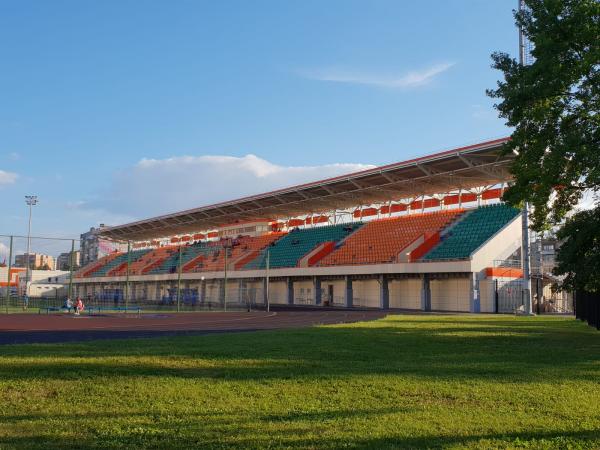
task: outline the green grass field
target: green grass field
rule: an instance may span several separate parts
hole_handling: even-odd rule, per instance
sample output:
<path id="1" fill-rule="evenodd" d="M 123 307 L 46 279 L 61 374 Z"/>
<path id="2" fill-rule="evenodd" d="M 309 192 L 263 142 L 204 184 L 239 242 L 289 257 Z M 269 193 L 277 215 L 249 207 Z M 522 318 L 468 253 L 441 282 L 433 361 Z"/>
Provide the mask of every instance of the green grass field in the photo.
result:
<path id="1" fill-rule="evenodd" d="M 422 448 L 600 448 L 600 333 L 574 319 L 554 317 L 518 318 L 507 316 L 393 316 L 374 322 L 307 329 L 140 340 L 9 346 L 0 347 L 0 449 L 17 448 L 220 448 L 237 446 L 247 448 Z"/>

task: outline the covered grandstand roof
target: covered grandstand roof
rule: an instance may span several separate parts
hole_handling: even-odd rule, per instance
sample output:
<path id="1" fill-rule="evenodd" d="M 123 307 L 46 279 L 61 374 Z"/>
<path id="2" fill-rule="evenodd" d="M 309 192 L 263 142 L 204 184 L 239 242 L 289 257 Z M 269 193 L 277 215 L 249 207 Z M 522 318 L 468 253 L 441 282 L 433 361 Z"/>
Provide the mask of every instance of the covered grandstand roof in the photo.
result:
<path id="1" fill-rule="evenodd" d="M 280 219 L 355 207 L 359 205 L 367 205 L 417 197 L 498 184 L 510 180 L 509 166 L 514 158 L 513 154 L 501 155 L 500 148 L 509 138 L 501 138 L 405 161 L 386 165 L 349 174 L 210 205 L 182 211 L 103 229 L 100 234 L 106 237 L 119 240 L 143 240 L 212 229 L 236 222 L 244 222 L 264 218 Z"/>

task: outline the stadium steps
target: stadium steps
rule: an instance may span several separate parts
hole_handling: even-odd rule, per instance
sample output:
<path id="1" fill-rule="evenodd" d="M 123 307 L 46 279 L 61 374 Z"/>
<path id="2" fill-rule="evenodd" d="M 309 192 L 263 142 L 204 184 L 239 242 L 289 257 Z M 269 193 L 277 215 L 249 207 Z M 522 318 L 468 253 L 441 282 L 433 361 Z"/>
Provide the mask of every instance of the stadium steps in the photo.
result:
<path id="1" fill-rule="evenodd" d="M 234 270 L 240 270 L 249 262 L 256 258 L 260 253 L 264 249 L 287 234 L 282 232 L 271 233 L 271 234 L 253 238 L 252 242 L 245 251 L 233 252 L 230 265 L 230 268 Z"/>
<path id="2" fill-rule="evenodd" d="M 106 276 L 113 276 L 126 275 L 127 269 L 127 262 L 123 262 L 116 267 L 107 272 Z"/>
<path id="3" fill-rule="evenodd" d="M 247 236 L 241 236 L 228 242 L 229 248 L 229 252 L 227 260 L 227 265 L 229 270 L 234 270 L 238 269 L 251 258 L 256 256 L 258 252 L 281 237 L 285 233 L 272 233 L 270 234 L 255 237 Z M 201 255 L 184 267 L 183 271 L 190 272 L 200 272 L 223 271 L 225 268 L 225 257 L 224 244 L 222 241 L 213 245 L 213 252 Z"/>
<path id="4" fill-rule="evenodd" d="M 126 264 L 128 259 L 127 252 L 122 252 L 101 267 L 94 271 L 90 276 L 95 277 L 102 277 L 107 276 L 116 268 L 120 266 L 124 263 Z M 142 250 L 134 250 L 130 252 L 130 256 L 129 258 L 131 262 L 136 261 L 149 251 L 147 248 Z"/>
<path id="5" fill-rule="evenodd" d="M 179 246 L 175 247 L 168 257 L 167 257 L 154 267 L 146 272 L 149 274 L 156 274 L 173 273 L 177 272 L 180 261 L 180 249 L 181 251 L 181 260 L 182 268 L 190 261 L 200 255 L 209 253 L 212 251 L 208 243 L 201 242 L 188 245 Z"/>
<path id="6" fill-rule="evenodd" d="M 121 254 L 118 252 L 114 252 L 101 258 L 97 261 L 91 263 L 84 267 L 75 274 L 75 277 L 80 278 L 84 278 L 90 276 L 94 272 Z"/>
<path id="7" fill-rule="evenodd" d="M 201 254 L 196 256 L 182 266 L 182 272 L 194 272 L 196 267 L 201 265 L 206 258 L 208 256 L 203 253 Z"/>
<path id="8" fill-rule="evenodd" d="M 311 251 L 299 260 L 298 267 L 307 267 L 314 266 L 316 263 L 335 250 L 335 242 L 328 241 L 318 245 Z"/>
<path id="9" fill-rule="evenodd" d="M 424 235 L 428 236 L 443 229 L 446 225 L 455 219 L 463 210 L 448 210 L 417 214 L 412 214 L 400 217 L 380 219 L 369 222 L 346 240 L 338 249 L 320 261 L 319 266 L 378 264 L 398 262 L 398 257 L 401 251 Z"/>
<path id="10" fill-rule="evenodd" d="M 131 265 L 130 270 L 130 274 L 137 275 L 145 274 L 146 273 L 159 263 L 163 261 L 166 257 L 176 250 L 176 246 L 165 246 L 163 247 L 155 248 Z"/>
<path id="11" fill-rule="evenodd" d="M 320 226 L 319 227 L 304 229 L 295 229 L 272 244 L 269 249 L 270 255 L 270 268 L 297 267 L 300 259 L 319 245 L 325 242 L 338 242 L 343 239 L 349 234 L 360 228 L 364 224 L 361 222 L 347 224 Z M 244 269 L 253 270 L 261 270 L 266 268 L 266 248 L 257 257 L 246 265 Z"/>
<path id="12" fill-rule="evenodd" d="M 150 256 L 150 258 L 144 265 L 141 269 L 141 274 L 148 274 L 154 269 L 158 267 L 168 258 L 174 253 L 177 252 L 177 246 L 166 246 L 155 250 L 154 254 Z"/>
<path id="13" fill-rule="evenodd" d="M 166 246 L 154 249 L 150 249 L 142 256 L 136 260 L 131 262 L 129 270 L 129 275 L 141 275 L 145 273 L 147 268 L 157 261 L 163 259 L 177 248 L 174 246 Z M 124 276 L 127 272 L 127 265 L 126 262 L 113 270 L 107 275 L 112 276 Z"/>
<path id="14" fill-rule="evenodd" d="M 471 254 L 485 242 L 499 231 L 511 221 L 519 214 L 519 210 L 510 206 L 503 204 L 489 206 L 483 206 L 473 210 L 461 220 L 459 221 L 441 237 L 441 242 L 423 257 L 422 261 L 464 259 L 469 258 Z"/>

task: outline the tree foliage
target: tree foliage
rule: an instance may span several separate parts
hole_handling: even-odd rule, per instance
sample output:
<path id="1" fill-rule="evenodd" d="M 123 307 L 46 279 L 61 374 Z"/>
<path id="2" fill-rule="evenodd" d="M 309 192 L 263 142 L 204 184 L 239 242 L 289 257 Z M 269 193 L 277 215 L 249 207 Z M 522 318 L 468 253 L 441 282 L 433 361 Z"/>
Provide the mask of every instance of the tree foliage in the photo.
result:
<path id="1" fill-rule="evenodd" d="M 516 205 L 528 200 L 534 207 L 532 224 L 538 231 L 560 221 L 579 201 L 586 190 L 599 191 L 600 185 L 600 2 L 596 0 L 526 0 L 527 10 L 515 14 L 517 24 L 523 27 L 526 35 L 532 43 L 534 63 L 524 66 L 506 53 L 492 54 L 493 67 L 503 72 L 505 80 L 498 83 L 497 89 L 487 91 L 491 97 L 501 99 L 495 106 L 508 125 L 515 129 L 504 151 L 518 153 L 512 169 L 516 182 L 506 191 L 505 200 Z"/>
<path id="2" fill-rule="evenodd" d="M 579 287 L 592 292 L 600 291 L 600 275 L 598 271 L 600 267 L 600 207 L 591 210 L 583 211 L 568 219 L 565 224 L 558 232 L 557 236 L 562 242 L 557 258 L 556 272 L 565 276 L 562 286 L 571 290 Z"/>
<path id="3" fill-rule="evenodd" d="M 514 184 L 505 192 L 504 200 L 516 206 L 527 200 L 533 205 L 532 224 L 535 230 L 546 229 L 561 222 L 577 205 L 586 191 L 596 195 L 600 190 L 600 0 L 525 0 L 527 9 L 515 13 L 517 25 L 523 27 L 525 35 L 533 45 L 532 55 L 535 61 L 528 65 L 522 65 L 505 53 L 492 54 L 493 67 L 503 72 L 504 77 L 495 90 L 488 90 L 488 96 L 502 100 L 494 106 L 514 131 L 503 151 L 517 154 L 511 169 L 515 179 Z M 600 292 L 600 206 L 593 210 L 583 211 L 572 216 L 558 232 L 558 238 L 564 240 L 557 257 L 556 275 L 565 275 L 563 286 L 572 289 L 577 287 Z"/>

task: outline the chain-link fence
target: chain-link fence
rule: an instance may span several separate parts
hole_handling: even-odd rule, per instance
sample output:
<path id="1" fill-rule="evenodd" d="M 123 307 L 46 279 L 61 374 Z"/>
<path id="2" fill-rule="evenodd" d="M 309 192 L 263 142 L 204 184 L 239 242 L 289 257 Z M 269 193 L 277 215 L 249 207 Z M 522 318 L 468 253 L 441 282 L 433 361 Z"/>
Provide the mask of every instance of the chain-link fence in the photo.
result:
<path id="1" fill-rule="evenodd" d="M 82 302 L 85 310 L 92 312 L 155 311 L 215 311 L 265 309 L 268 303 L 266 284 L 268 268 L 264 270 L 265 276 L 254 279 L 230 277 L 231 272 L 245 269 L 248 262 L 268 252 L 267 248 L 273 237 L 254 239 L 243 238 L 216 241 L 172 239 L 168 242 L 123 243 L 97 241 L 93 261 L 84 262 L 79 240 L 20 236 L 0 236 L 0 311 L 5 313 L 18 312 L 73 312 L 78 299 Z M 213 274 L 204 278 L 203 273 Z M 88 255 L 90 249 L 83 249 Z"/>
<path id="2" fill-rule="evenodd" d="M 37 312 L 41 308 L 54 308 L 64 303 L 68 297 L 72 297 L 74 286 L 74 275 L 80 266 L 79 239 L 52 238 L 32 236 L 14 236 L 0 235 L 0 311 L 5 313 L 29 311 Z"/>
<path id="3" fill-rule="evenodd" d="M 107 282 L 77 283 L 75 289 L 76 295 L 81 298 L 88 309 L 105 312 L 116 311 L 127 311 L 140 309 L 146 312 L 177 311 L 215 311 L 264 309 L 266 305 L 264 281 L 240 280 L 228 280 L 222 279 L 197 279 L 181 281 L 175 280 L 151 281 Z"/>
<path id="4" fill-rule="evenodd" d="M 215 311 L 265 309 L 267 304 L 265 278 L 245 279 L 228 278 L 228 273 L 243 268 L 248 260 L 256 256 L 263 248 L 256 249 L 244 243 L 244 239 L 214 242 L 189 242 L 149 243 L 145 246 L 123 244 L 107 246 L 95 261 L 82 265 L 79 240 L 16 236 L 0 236 L 0 278 L 1 312 L 62 312 L 73 311 L 79 298 L 87 311 L 95 312 L 120 312 L 133 310 L 154 311 Z M 219 278 L 205 278 L 200 272 L 220 272 Z"/>
<path id="5" fill-rule="evenodd" d="M 207 240 L 205 234 L 173 238 L 167 241 L 153 241 L 121 244 L 122 250 L 116 249 L 84 267 L 75 274 L 75 293 L 91 306 L 99 310 L 125 310 L 142 308 L 146 311 L 177 311 L 236 310 L 261 309 L 266 307 L 265 277 L 254 279 L 230 277 L 231 273 L 246 269 L 246 265 L 267 251 L 267 247 L 277 237 L 270 235 L 257 238 L 241 237 L 233 239 Z"/>

